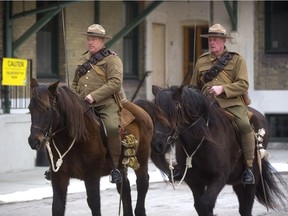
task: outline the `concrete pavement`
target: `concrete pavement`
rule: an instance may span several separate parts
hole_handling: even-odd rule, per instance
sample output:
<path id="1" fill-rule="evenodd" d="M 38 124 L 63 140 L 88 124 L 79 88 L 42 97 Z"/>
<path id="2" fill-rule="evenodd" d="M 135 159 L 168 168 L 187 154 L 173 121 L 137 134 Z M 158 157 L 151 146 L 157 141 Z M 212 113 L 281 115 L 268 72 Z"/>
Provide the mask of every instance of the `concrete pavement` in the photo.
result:
<path id="1" fill-rule="evenodd" d="M 51 183 L 44 178 L 44 173 L 49 167 L 36 167 L 31 170 L 15 172 L 3 173 L 0 176 L 0 204 L 12 202 L 17 202 L 24 201 L 41 199 L 53 196 L 52 193 Z M 280 172 L 284 172 L 288 173 L 288 150 L 278 149 L 268 149 L 269 156 L 269 160 L 276 169 Z M 68 189 L 68 193 L 74 193 L 86 191 L 85 190 L 83 182 L 72 178 Z M 150 182 L 156 182 L 163 181 L 161 174 L 154 165 L 150 161 L 149 166 Z M 107 176 L 101 179 L 101 190 L 104 190 L 108 188 L 115 187 L 115 185 L 110 183 Z M 135 176 L 132 171 L 128 171 L 129 178 L 132 185 L 135 185 Z"/>

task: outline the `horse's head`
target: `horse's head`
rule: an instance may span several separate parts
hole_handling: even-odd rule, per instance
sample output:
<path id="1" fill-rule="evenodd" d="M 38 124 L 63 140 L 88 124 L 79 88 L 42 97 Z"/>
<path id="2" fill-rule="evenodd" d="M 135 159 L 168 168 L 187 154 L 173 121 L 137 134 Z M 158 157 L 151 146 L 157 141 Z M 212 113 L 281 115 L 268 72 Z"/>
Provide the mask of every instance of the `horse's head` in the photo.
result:
<path id="1" fill-rule="evenodd" d="M 167 119 L 167 122 L 169 122 L 169 127 L 176 129 L 178 126 L 178 121 L 179 115 L 182 110 L 181 97 L 183 86 L 180 87 L 174 86 L 167 88 L 162 88 L 158 86 L 154 85 L 152 87 L 152 91 L 155 97 L 155 103 L 157 107 L 157 116 Z"/>
<path id="2" fill-rule="evenodd" d="M 159 154 L 164 154 L 167 150 L 167 140 L 168 138 L 171 134 L 171 129 L 169 128 L 169 124 L 165 118 L 161 118 L 161 116 L 157 116 L 157 108 L 155 104 L 151 101 L 142 99 L 137 99 L 139 100 L 134 101 L 134 103 L 142 108 L 148 113 L 152 120 L 154 129 L 153 135 L 151 143 L 152 152 L 155 153 Z"/>
<path id="3" fill-rule="evenodd" d="M 60 81 L 56 82 L 49 86 L 39 85 L 36 79 L 32 79 L 30 83 L 31 97 L 29 106 L 29 110 L 31 115 L 31 122 L 30 135 L 28 139 L 29 144 L 32 149 L 39 149 L 48 136 L 50 135 L 52 127 L 56 128 L 55 127 L 56 121 L 58 117 L 53 114 L 55 112 L 59 114 L 57 111 L 56 103 L 57 99 L 57 88 Z"/>

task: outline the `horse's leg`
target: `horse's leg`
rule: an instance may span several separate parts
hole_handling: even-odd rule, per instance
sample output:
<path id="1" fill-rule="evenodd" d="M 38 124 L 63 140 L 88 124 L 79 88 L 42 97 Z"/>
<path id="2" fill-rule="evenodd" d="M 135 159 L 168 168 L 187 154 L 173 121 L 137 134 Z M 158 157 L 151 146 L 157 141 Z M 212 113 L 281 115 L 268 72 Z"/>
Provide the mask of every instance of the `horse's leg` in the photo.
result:
<path id="1" fill-rule="evenodd" d="M 123 179 L 122 183 L 118 184 L 117 185 L 117 190 L 121 197 L 122 202 L 123 206 L 123 215 L 126 216 L 133 216 L 132 204 L 131 197 L 131 191 L 129 179 L 127 177 L 127 171 L 123 173 Z"/>
<path id="2" fill-rule="evenodd" d="M 205 186 L 204 185 L 194 184 L 196 183 L 192 181 L 194 180 L 189 179 L 188 181 L 185 181 L 191 190 L 193 195 L 194 201 L 194 207 L 198 214 L 199 216 L 201 213 L 201 211 L 200 211 L 202 207 L 201 202 L 201 198 L 203 195 L 205 190 Z"/>
<path id="3" fill-rule="evenodd" d="M 97 178 L 92 178 L 86 179 L 84 180 L 86 189 L 87 199 L 88 206 L 90 207 L 91 211 L 93 216 L 101 216 L 100 191 L 100 177 L 95 177 Z"/>
<path id="4" fill-rule="evenodd" d="M 146 216 L 145 201 L 149 186 L 149 180 L 148 167 L 148 163 L 147 161 L 144 165 L 142 162 L 140 169 L 135 172 L 137 177 L 136 181 L 137 189 L 137 201 L 135 211 L 135 216 Z"/>
<path id="5" fill-rule="evenodd" d="M 233 186 L 233 190 L 234 190 L 237 196 L 239 204 L 239 214 L 242 216 L 252 216 L 252 210 L 254 202 L 256 187 L 255 185 L 247 185 L 240 184 Z"/>
<path id="6" fill-rule="evenodd" d="M 67 193 L 67 189 L 69 184 L 69 179 L 70 179 L 67 175 L 63 174 L 60 174 L 60 172 L 58 173 L 54 173 L 52 174 L 53 176 L 51 180 L 52 182 L 53 195 L 52 210 L 52 216 L 64 216 L 65 212 L 66 202 Z"/>
<path id="7" fill-rule="evenodd" d="M 214 178 L 212 182 L 206 186 L 206 190 L 204 185 L 200 184 L 202 183 L 194 184 L 192 182 L 191 187 L 189 183 L 187 183 L 191 189 L 193 193 L 194 199 L 194 205 L 197 212 L 199 216 L 213 216 L 213 209 L 214 209 L 217 197 L 225 185 L 225 181 L 224 177 L 219 176 L 218 178 Z"/>

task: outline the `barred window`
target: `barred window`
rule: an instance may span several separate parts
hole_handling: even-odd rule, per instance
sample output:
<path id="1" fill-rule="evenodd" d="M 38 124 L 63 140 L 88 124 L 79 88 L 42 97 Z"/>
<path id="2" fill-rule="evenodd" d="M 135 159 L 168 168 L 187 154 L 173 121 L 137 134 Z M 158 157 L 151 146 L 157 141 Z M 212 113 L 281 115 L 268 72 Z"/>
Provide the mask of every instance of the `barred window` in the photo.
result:
<path id="1" fill-rule="evenodd" d="M 288 114 L 265 114 L 270 126 L 270 141 L 277 142 L 287 142 L 288 138 Z"/>
<path id="2" fill-rule="evenodd" d="M 265 4 L 265 52 L 268 53 L 288 53 L 288 22 L 287 24 L 288 16 L 288 1 L 266 1 Z"/>

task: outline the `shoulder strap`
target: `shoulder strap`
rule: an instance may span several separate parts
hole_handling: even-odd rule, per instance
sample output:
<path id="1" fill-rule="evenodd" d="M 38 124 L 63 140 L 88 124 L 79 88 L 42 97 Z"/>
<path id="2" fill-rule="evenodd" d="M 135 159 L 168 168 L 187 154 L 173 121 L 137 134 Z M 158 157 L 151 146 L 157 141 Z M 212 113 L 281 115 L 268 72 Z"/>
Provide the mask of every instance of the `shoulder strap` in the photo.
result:
<path id="1" fill-rule="evenodd" d="M 204 73 L 203 77 L 203 81 L 206 83 L 214 79 L 223 69 L 229 62 L 232 59 L 233 55 L 233 54 L 226 51 L 216 62 L 208 71 Z"/>
<path id="2" fill-rule="evenodd" d="M 89 70 L 93 67 L 91 66 L 94 65 L 98 63 L 100 61 L 105 57 L 106 57 L 113 53 L 109 50 L 105 48 L 104 48 L 99 51 L 95 53 L 85 62 L 81 65 L 79 65 L 76 71 L 77 71 L 78 78 L 79 78 L 86 74 L 88 70 Z"/>

